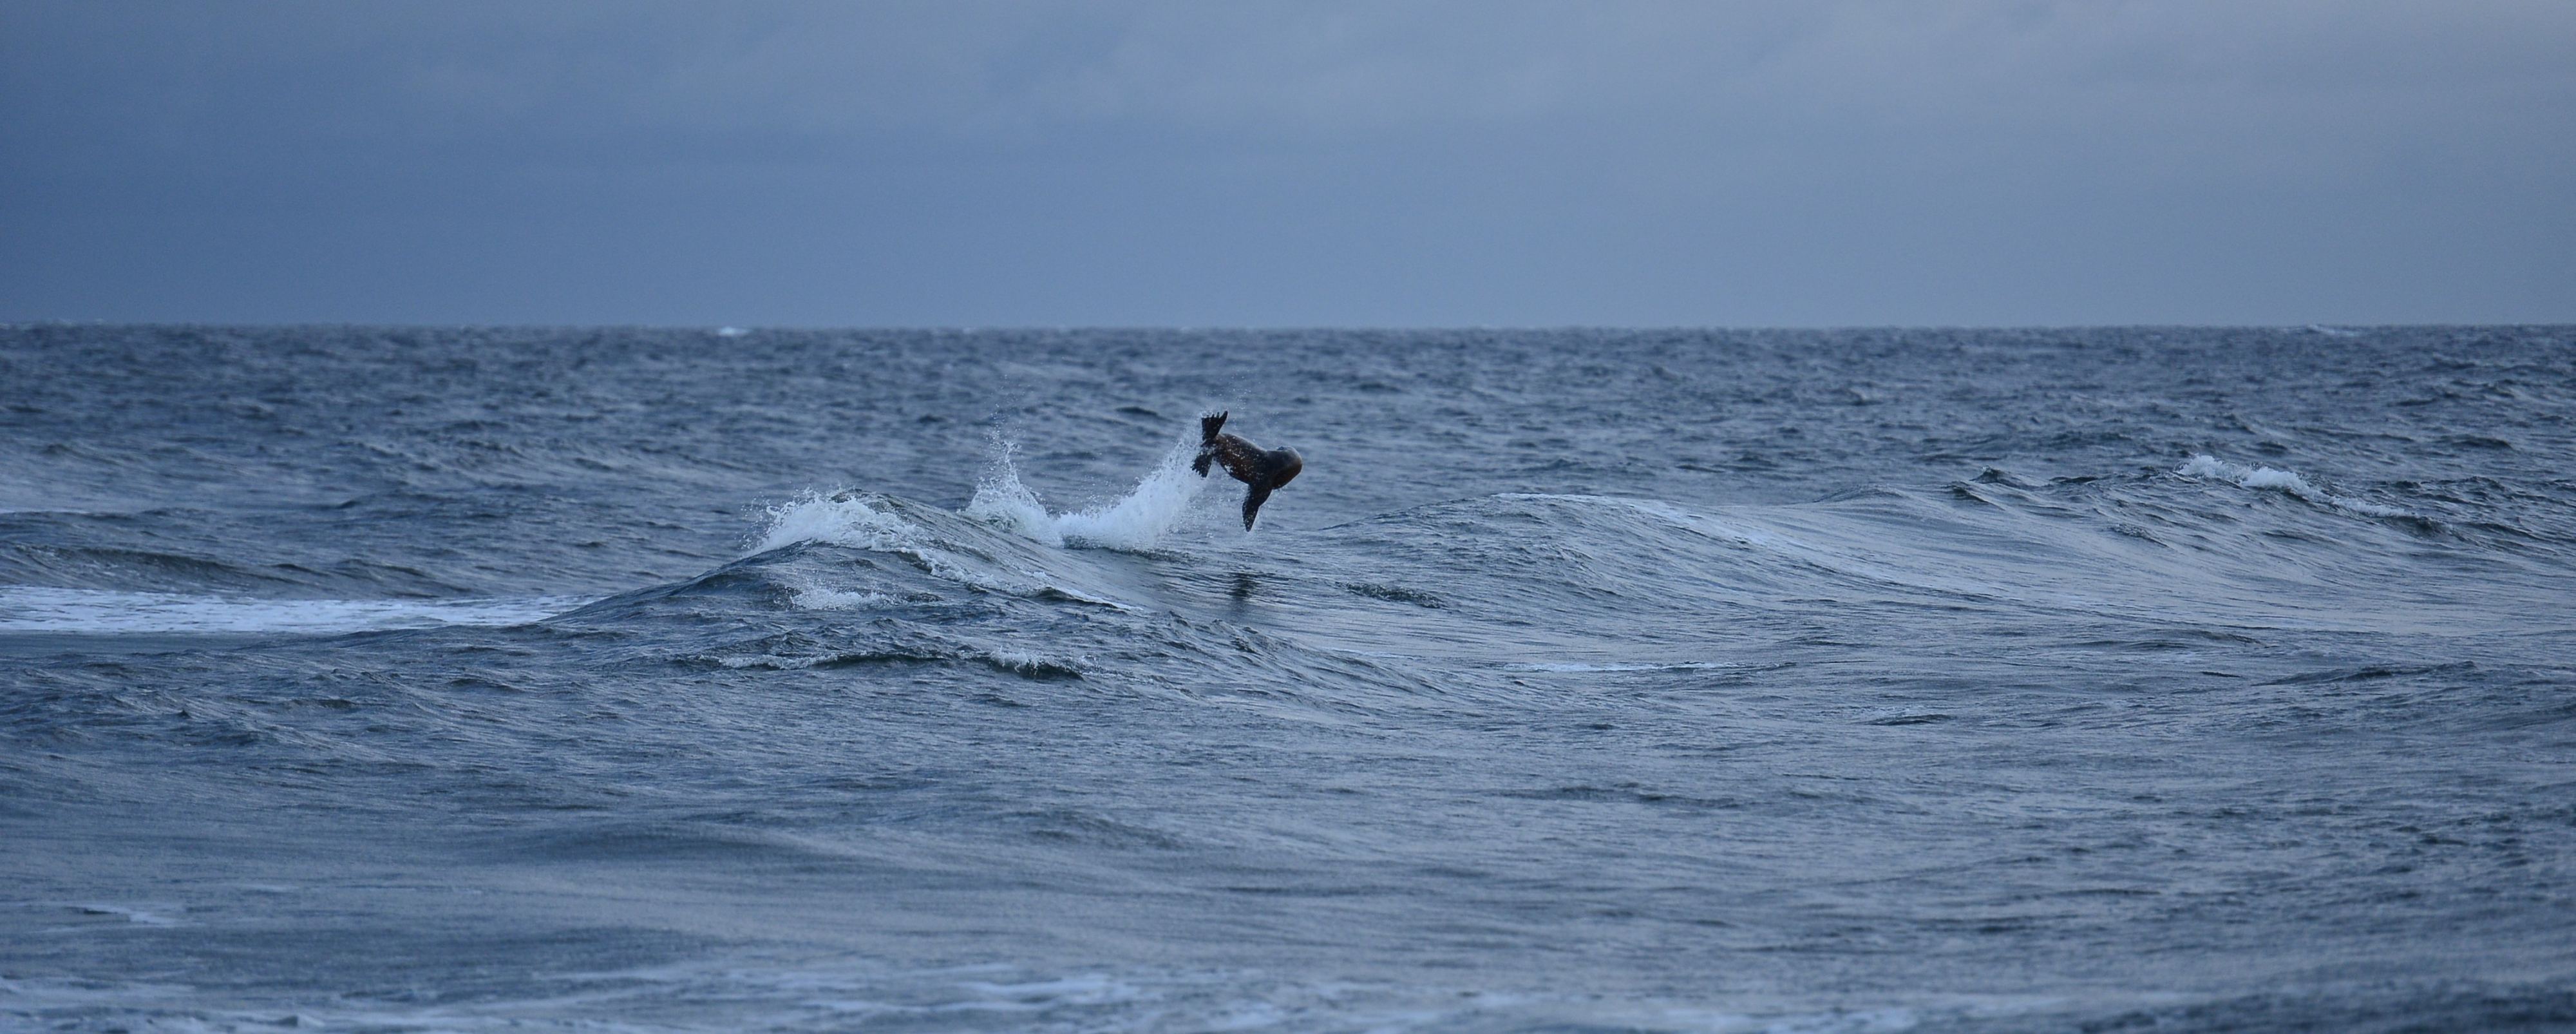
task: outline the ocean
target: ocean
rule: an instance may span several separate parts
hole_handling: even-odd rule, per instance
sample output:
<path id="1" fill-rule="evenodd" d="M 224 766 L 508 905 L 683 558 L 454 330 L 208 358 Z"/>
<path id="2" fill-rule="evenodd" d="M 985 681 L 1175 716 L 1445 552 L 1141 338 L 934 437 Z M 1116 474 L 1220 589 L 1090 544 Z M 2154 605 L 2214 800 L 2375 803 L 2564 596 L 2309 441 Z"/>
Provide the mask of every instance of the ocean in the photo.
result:
<path id="1" fill-rule="evenodd" d="M 482 1031 L 2576 1031 L 2576 327 L 1967 330 L 941 331 L 52 325 L 0 328 L 0 1029 Z M 1266 447 L 1295 446 L 1306 469 L 1242 529 L 1242 485 L 1189 472 L 1199 414 Z"/>

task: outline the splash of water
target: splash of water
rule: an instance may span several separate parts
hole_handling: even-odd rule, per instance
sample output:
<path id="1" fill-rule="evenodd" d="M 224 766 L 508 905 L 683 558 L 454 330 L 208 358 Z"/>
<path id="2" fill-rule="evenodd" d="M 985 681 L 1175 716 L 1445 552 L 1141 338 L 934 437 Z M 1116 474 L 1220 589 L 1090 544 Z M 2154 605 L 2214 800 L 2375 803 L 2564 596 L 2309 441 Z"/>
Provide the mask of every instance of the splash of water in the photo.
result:
<path id="1" fill-rule="evenodd" d="M 1013 458 L 1013 444 L 1002 442 L 991 471 L 980 485 L 963 513 L 1047 545 L 1132 550 L 1152 549 L 1187 517 L 1191 505 L 1208 481 L 1188 468 L 1196 446 L 1187 440 L 1177 442 L 1128 494 L 1101 506 L 1076 512 L 1050 513 L 1036 495 L 1019 480 Z"/>

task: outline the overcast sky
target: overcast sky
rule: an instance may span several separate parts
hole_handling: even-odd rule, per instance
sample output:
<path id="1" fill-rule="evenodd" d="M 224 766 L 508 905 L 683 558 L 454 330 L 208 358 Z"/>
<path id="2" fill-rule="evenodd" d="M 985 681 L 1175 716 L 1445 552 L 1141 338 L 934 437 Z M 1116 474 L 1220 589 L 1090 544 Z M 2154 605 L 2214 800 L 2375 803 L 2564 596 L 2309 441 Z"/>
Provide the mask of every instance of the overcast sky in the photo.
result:
<path id="1" fill-rule="evenodd" d="M 1821 325 L 2576 321 L 2576 4 L 2565 0 L 1931 0 L 1757 3 L 1502 2 L 868 3 L 423 2 L 181 3 L 0 0 L 0 319 L 937 326 Z"/>

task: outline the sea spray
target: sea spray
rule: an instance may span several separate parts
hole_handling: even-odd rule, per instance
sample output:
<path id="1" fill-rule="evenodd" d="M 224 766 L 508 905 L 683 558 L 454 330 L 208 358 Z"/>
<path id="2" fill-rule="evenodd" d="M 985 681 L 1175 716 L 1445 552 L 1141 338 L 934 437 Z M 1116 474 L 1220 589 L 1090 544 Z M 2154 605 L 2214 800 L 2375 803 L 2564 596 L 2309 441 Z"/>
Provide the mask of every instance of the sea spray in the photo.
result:
<path id="1" fill-rule="evenodd" d="M 1188 468 L 1195 451 L 1194 442 L 1176 442 L 1130 492 L 1110 503 L 1080 511 L 1052 515 L 1016 475 L 1013 443 L 1001 442 L 992 468 L 963 512 L 967 515 L 1048 545 L 1133 550 L 1151 549 L 1186 518 L 1191 504 L 1209 481 Z"/>
<path id="2" fill-rule="evenodd" d="M 1064 540 L 1040 499 L 1018 477 L 1014 461 L 1016 441 L 997 438 L 992 462 L 963 513 L 968 516 L 1050 546 L 1064 546 Z"/>
<path id="3" fill-rule="evenodd" d="M 748 553 L 755 555 L 802 542 L 820 542 L 872 550 L 891 551 L 920 545 L 920 530 L 894 513 L 881 511 L 847 492 L 824 493 L 810 490 L 791 499 L 765 508 L 766 524 Z"/>

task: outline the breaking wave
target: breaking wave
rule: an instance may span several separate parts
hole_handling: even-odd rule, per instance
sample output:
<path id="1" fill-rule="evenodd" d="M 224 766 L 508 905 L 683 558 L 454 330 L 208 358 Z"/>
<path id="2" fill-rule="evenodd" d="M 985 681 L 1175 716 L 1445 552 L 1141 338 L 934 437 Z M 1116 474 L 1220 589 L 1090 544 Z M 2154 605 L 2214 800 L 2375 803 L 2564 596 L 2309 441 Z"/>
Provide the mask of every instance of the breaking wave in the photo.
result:
<path id="1" fill-rule="evenodd" d="M 2305 501 L 2364 516 L 2377 517 L 2411 517 L 2408 511 L 2326 491 L 2314 485 L 2296 472 L 2268 467 L 2241 465 L 2203 454 L 2194 456 L 2176 471 L 2180 476 L 2231 482 L 2247 489 L 2278 491 Z"/>

